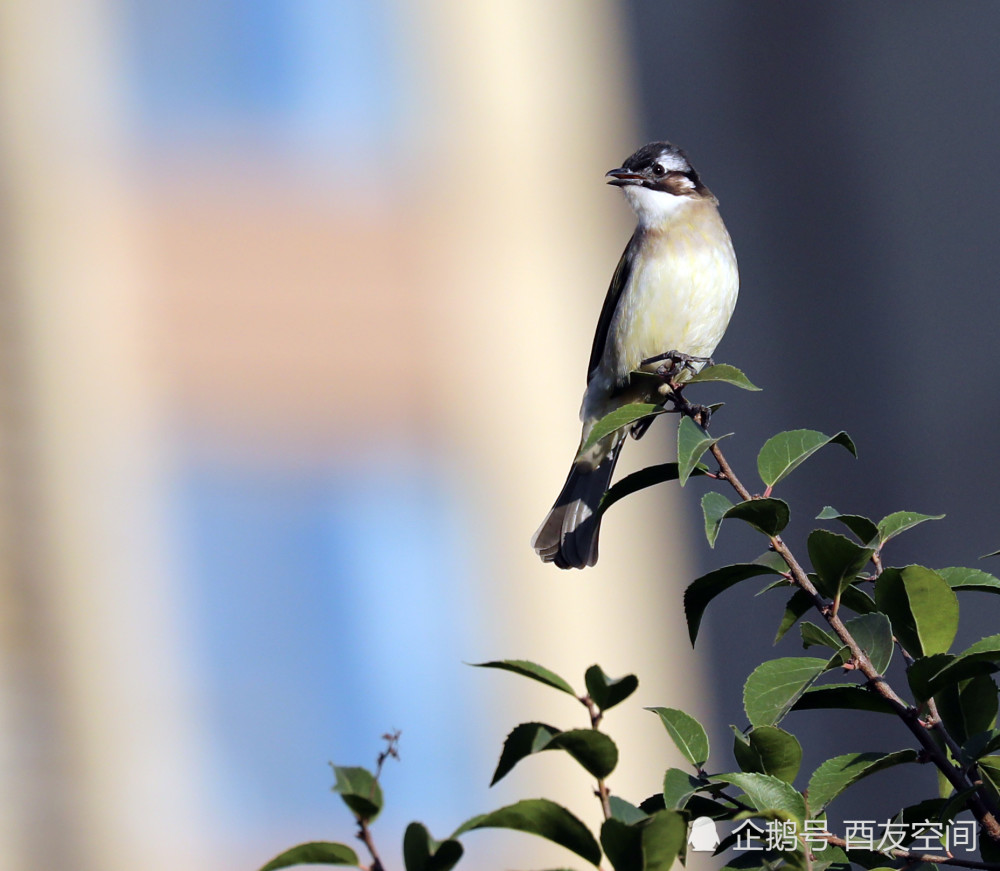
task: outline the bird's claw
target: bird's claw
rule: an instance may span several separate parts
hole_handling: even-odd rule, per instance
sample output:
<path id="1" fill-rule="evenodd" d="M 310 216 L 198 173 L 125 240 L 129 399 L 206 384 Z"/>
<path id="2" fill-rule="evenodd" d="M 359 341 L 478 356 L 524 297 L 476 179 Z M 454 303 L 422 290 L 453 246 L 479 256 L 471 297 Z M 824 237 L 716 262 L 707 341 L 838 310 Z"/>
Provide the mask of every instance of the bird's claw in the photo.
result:
<path id="1" fill-rule="evenodd" d="M 702 357 L 688 354 L 675 350 L 671 350 L 651 357 L 642 361 L 641 365 L 645 366 L 662 361 L 661 365 L 655 370 L 655 374 L 664 380 L 671 380 L 682 371 L 687 370 L 695 373 L 695 364 L 702 364 L 713 365 L 712 357 Z"/>

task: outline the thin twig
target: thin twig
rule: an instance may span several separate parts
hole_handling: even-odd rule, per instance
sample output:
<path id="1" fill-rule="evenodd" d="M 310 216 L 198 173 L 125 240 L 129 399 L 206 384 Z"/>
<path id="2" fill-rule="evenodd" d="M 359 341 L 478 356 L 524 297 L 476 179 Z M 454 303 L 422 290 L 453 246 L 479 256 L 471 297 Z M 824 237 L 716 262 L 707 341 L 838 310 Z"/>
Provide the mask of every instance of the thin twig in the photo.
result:
<path id="1" fill-rule="evenodd" d="M 917 863 L 922 862 L 941 865 L 948 865 L 985 871 L 1000 871 L 1000 864 L 968 859 L 959 859 L 949 855 L 927 854 L 918 853 L 898 848 L 884 851 L 885 854 L 895 858 Z M 832 835 L 822 836 L 831 845 L 847 849 L 848 845 L 845 839 Z"/>
<path id="2" fill-rule="evenodd" d="M 610 796 L 610 791 L 604 778 L 598 778 L 595 794 L 600 800 L 603 815 L 605 820 L 611 819 Z M 587 708 L 590 718 L 592 729 L 598 730 L 600 723 L 603 718 L 603 713 L 600 709 L 588 695 L 579 698 L 579 701 Z"/>

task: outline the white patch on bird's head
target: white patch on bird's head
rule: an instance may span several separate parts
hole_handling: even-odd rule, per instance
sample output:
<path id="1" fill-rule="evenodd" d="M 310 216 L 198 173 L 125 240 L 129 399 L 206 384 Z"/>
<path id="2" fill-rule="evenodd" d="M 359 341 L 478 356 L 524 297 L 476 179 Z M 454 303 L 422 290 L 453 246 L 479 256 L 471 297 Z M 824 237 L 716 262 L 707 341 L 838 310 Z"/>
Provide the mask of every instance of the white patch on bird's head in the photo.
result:
<path id="1" fill-rule="evenodd" d="M 645 228 L 654 228 L 662 224 L 691 202 L 691 198 L 684 193 L 675 194 L 662 190 L 651 189 L 638 184 L 633 184 L 622 187 L 624 194 L 637 217 L 640 225 Z M 690 190 L 694 191 L 694 185 L 686 179 Z"/>
<path id="2" fill-rule="evenodd" d="M 672 149 L 663 149 L 654 161 L 661 165 L 666 172 L 678 172 L 685 173 L 691 170 L 690 165 L 683 155 Z"/>

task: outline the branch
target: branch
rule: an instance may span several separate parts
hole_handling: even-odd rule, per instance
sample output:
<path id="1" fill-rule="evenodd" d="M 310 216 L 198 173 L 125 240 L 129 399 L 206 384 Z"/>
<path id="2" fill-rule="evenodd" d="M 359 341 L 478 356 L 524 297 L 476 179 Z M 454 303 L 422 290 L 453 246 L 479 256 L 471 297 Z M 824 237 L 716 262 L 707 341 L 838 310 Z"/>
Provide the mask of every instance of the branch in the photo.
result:
<path id="1" fill-rule="evenodd" d="M 894 711 L 920 743 L 928 759 L 932 761 L 959 793 L 974 787 L 977 793 L 968 798 L 968 807 L 993 842 L 1000 842 L 1000 823 L 983 799 L 987 796 L 984 784 L 973 782 L 966 772 L 951 763 L 946 753 L 933 738 L 926 727 L 921 723 L 917 709 L 903 700 L 892 688 L 884 676 L 878 672 L 865 652 L 846 628 L 834 608 L 829 606 L 780 536 L 771 536 L 770 541 L 772 547 L 788 566 L 792 582 L 810 596 L 814 605 L 843 644 L 847 646 L 858 668 L 867 679 L 867 688 L 887 701 Z M 739 479 L 726 459 L 717 442 L 709 448 L 719 467 L 719 477 L 726 479 L 743 501 L 753 500 L 753 496 Z M 708 416 L 706 409 L 690 404 L 675 386 L 671 399 L 679 412 L 690 417 L 704 429 Z M 1000 867 L 984 865 L 967 867 Z"/>
<path id="2" fill-rule="evenodd" d="M 932 864 L 948 865 L 985 871 L 1000 871 L 1000 864 L 968 859 L 958 859 L 950 855 L 922 854 L 898 848 L 885 851 L 885 854 L 894 858 L 916 863 L 924 862 Z M 831 845 L 846 849 L 848 845 L 846 840 L 836 836 L 830 835 L 823 838 Z"/>
<path id="3" fill-rule="evenodd" d="M 603 815 L 605 820 L 609 820 L 611 816 L 610 799 L 610 791 L 606 784 L 606 780 L 600 777 L 597 781 L 597 788 L 594 793 L 600 800 Z M 598 730 L 603 717 L 603 713 L 597 705 L 592 700 L 588 694 L 578 699 L 587 709 L 590 717 L 591 725 L 591 729 Z"/>

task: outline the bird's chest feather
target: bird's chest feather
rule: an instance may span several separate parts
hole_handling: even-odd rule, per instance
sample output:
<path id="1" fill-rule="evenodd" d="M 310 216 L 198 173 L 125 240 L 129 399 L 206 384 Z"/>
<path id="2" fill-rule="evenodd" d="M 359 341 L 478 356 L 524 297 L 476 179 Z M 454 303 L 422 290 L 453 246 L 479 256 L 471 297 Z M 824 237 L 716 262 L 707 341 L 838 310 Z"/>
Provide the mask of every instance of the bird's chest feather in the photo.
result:
<path id="1" fill-rule="evenodd" d="M 665 232 L 649 234 L 623 293 L 610 330 L 607 363 L 618 380 L 640 366 L 642 360 L 673 349 L 696 356 L 710 356 L 721 339 L 735 306 L 738 284 L 735 256 L 726 230 L 720 221 L 680 222 Z"/>

